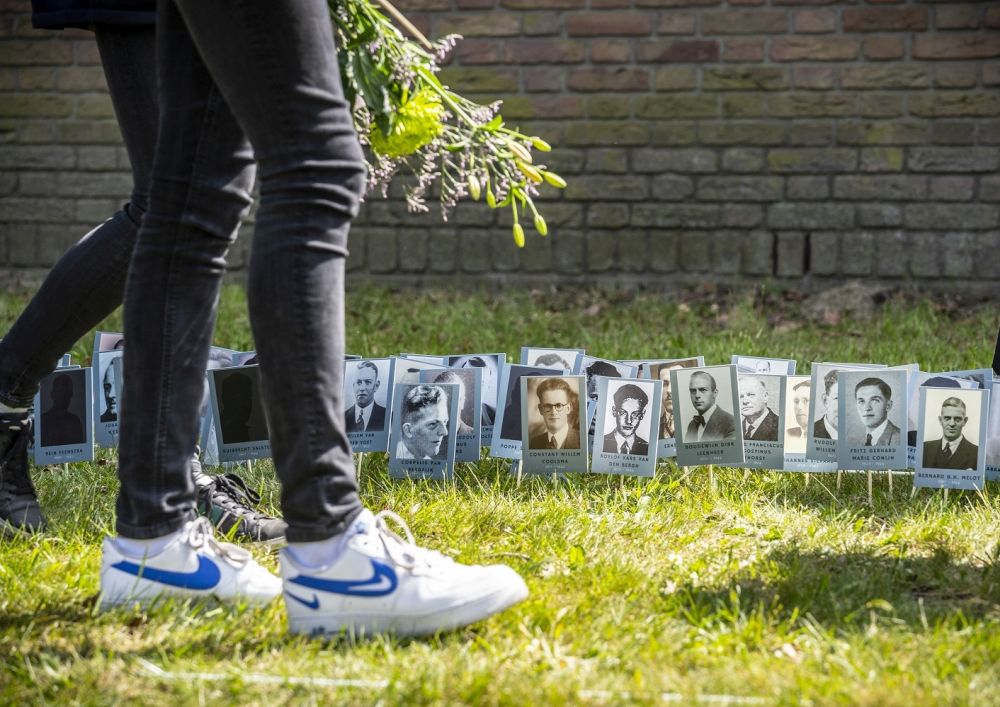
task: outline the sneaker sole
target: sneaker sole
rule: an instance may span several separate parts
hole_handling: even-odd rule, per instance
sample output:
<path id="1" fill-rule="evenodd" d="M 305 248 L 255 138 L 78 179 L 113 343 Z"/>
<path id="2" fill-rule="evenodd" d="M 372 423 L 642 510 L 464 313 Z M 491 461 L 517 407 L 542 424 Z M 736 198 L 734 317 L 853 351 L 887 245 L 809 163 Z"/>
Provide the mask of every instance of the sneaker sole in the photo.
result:
<path id="1" fill-rule="evenodd" d="M 521 584 L 506 587 L 463 604 L 427 614 L 407 615 L 356 612 L 350 613 L 321 613 L 293 616 L 290 610 L 288 619 L 290 633 L 314 636 L 334 636 L 344 633 L 351 637 L 362 638 L 380 634 L 391 634 L 409 637 L 425 636 L 454 630 L 483 620 L 523 601 L 528 595 L 527 586 Z"/>

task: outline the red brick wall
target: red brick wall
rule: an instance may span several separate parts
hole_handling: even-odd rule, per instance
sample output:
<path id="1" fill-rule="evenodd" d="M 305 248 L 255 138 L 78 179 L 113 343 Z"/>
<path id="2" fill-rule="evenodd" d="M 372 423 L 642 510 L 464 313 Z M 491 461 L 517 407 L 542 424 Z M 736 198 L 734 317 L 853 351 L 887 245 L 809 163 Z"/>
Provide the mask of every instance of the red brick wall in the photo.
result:
<path id="1" fill-rule="evenodd" d="M 544 201 L 551 236 L 542 240 L 529 231 L 527 249 L 513 250 L 507 213 L 490 212 L 481 205 L 462 205 L 444 225 L 437 214 L 410 216 L 401 200 L 372 197 L 354 231 L 349 266 L 354 276 L 425 281 L 435 278 L 573 280 L 592 278 L 668 284 L 706 279 L 749 280 L 770 277 L 816 282 L 854 276 L 1000 289 L 1000 7 L 996 2 L 830 2 L 810 0 L 399 0 L 397 5 L 432 37 L 456 31 L 466 36 L 442 76 L 454 89 L 486 101 L 502 97 L 507 121 L 542 136 L 556 146 L 548 162 L 571 183 Z M 0 1 L 0 266 L 46 267 L 67 244 L 116 207 L 128 193 L 128 173 L 92 41 L 87 33 L 42 33 L 29 29 L 24 2 Z M 237 268 L 245 261 L 245 244 L 233 254 Z"/>

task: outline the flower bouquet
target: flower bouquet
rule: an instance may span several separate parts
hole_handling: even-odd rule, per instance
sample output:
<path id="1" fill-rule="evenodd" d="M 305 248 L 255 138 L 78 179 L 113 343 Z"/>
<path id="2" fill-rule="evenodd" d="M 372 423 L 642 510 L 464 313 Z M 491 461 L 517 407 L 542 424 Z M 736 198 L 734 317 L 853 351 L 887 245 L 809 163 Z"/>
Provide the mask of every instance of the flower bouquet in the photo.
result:
<path id="1" fill-rule="evenodd" d="M 401 171 L 415 175 L 415 182 L 404 189 L 410 211 L 428 211 L 426 201 L 429 189 L 438 182 L 443 219 L 460 199 L 468 196 L 477 201 L 483 194 L 489 208 L 512 208 L 514 241 L 520 248 L 525 244 L 521 217 L 529 211 L 535 228 L 541 236 L 547 235 L 547 225 L 533 200 L 542 184 L 563 188 L 567 182 L 534 159 L 531 151 L 548 152 L 552 148 L 543 140 L 506 127 L 499 112 L 501 101 L 484 106 L 463 97 L 442 84 L 436 75 L 442 62 L 460 37 L 454 34 L 431 43 L 386 0 L 329 0 L 345 94 L 353 109 L 355 125 L 361 141 L 369 147 L 369 191 L 380 187 L 384 196 L 393 177 Z M 415 39 L 407 39 L 392 20 L 407 30 Z"/>

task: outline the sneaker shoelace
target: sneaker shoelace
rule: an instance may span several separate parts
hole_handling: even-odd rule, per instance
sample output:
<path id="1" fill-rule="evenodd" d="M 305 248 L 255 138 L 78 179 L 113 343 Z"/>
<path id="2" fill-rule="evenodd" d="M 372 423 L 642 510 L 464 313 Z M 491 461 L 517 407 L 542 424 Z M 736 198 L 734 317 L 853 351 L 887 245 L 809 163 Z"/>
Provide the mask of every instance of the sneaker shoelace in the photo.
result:
<path id="1" fill-rule="evenodd" d="M 419 567 L 430 568 L 437 564 L 454 562 L 452 559 L 436 551 L 417 546 L 413 535 L 406 522 L 397 514 L 389 510 L 384 510 L 375 515 L 375 527 L 388 555 L 397 566 L 412 570 Z M 390 521 L 404 533 L 405 538 L 396 533 L 389 525 Z"/>
<path id="2" fill-rule="evenodd" d="M 214 527 L 206 517 L 198 517 L 188 526 L 187 541 L 192 548 L 197 549 L 207 548 L 222 559 L 239 568 L 246 566 L 252 558 L 251 552 L 232 544 L 218 541 L 214 534 Z"/>
<path id="3" fill-rule="evenodd" d="M 261 520 L 266 520 L 270 518 L 255 510 L 252 506 L 260 503 L 260 496 L 250 488 L 240 476 L 232 473 L 221 475 L 213 477 L 210 489 L 210 496 L 212 503 L 219 506 L 236 516 L 247 518 L 254 521 Z"/>

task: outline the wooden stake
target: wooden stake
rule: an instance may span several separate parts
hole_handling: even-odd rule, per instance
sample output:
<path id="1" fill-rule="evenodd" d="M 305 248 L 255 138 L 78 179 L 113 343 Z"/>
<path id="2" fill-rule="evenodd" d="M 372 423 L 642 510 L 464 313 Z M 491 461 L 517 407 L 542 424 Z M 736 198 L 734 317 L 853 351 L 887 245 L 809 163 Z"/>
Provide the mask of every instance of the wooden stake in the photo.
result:
<path id="1" fill-rule="evenodd" d="M 715 493 L 716 489 L 714 473 L 714 465 L 708 465 L 709 479 L 710 487 L 713 494 Z"/>
<path id="2" fill-rule="evenodd" d="M 252 460 L 247 459 L 249 460 L 246 460 L 246 464 L 248 473 L 252 474 L 253 469 Z"/>
<path id="3" fill-rule="evenodd" d="M 836 486 L 836 490 L 839 492 L 841 488 L 842 475 L 843 471 L 838 469 L 837 473 Z"/>
<path id="4" fill-rule="evenodd" d="M 516 482 L 516 486 L 520 487 L 522 480 L 523 460 L 519 459 L 517 461 Z"/>
<path id="5" fill-rule="evenodd" d="M 916 496 L 918 489 L 918 488 L 915 484 L 911 489 L 910 500 L 912 501 Z"/>
<path id="6" fill-rule="evenodd" d="M 873 477 L 873 473 L 870 469 L 867 472 L 867 485 L 868 503 L 870 507 L 873 506 L 872 481 Z"/>
<path id="7" fill-rule="evenodd" d="M 944 501 L 946 505 L 948 503 L 949 495 L 949 489 L 945 487 L 944 492 Z"/>
<path id="8" fill-rule="evenodd" d="M 888 483 L 889 493 L 891 497 L 893 493 L 893 474 L 892 470 L 888 470 Z"/>
<path id="9" fill-rule="evenodd" d="M 363 451 L 358 454 L 358 462 L 356 468 L 356 480 L 360 479 L 361 472 L 365 454 Z"/>
<path id="10" fill-rule="evenodd" d="M 805 488 L 808 488 L 810 483 L 811 475 L 808 471 L 804 473 L 805 479 Z"/>

